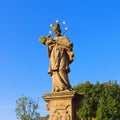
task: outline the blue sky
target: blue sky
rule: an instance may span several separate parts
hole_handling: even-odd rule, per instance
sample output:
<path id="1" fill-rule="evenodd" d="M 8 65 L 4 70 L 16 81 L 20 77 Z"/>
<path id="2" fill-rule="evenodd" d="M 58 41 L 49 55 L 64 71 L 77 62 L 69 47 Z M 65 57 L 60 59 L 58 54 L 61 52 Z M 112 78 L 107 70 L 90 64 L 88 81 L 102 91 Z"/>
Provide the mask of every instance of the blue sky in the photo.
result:
<path id="1" fill-rule="evenodd" d="M 82 83 L 88 80 L 93 83 L 96 83 L 96 81 L 102 82 L 106 82 L 110 80 L 118 80 L 118 83 L 120 83 L 120 6 L 120 1 L 118 0 L 66 0 L 62 0 L 58 1 L 54 0 L 6 0 L 0 0 L 0 120 L 16 120 L 16 116 L 14 111 L 15 107 L 15 102 L 17 98 L 24 94 L 24 95 L 29 96 L 35 99 L 39 98 L 40 108 L 40 112 L 41 116 L 47 115 L 48 111 L 45 108 L 45 103 L 41 96 L 45 93 L 51 92 L 51 78 L 47 74 L 49 59 L 48 59 L 46 47 L 38 41 L 39 37 L 43 35 L 47 35 L 50 29 L 49 24 L 54 23 L 57 18 L 61 22 L 65 20 L 69 29 L 66 33 L 70 40 L 70 41 L 74 43 L 74 47 L 75 61 L 70 65 L 71 69 L 71 73 L 69 75 L 70 81 L 73 87 L 79 83 Z"/>

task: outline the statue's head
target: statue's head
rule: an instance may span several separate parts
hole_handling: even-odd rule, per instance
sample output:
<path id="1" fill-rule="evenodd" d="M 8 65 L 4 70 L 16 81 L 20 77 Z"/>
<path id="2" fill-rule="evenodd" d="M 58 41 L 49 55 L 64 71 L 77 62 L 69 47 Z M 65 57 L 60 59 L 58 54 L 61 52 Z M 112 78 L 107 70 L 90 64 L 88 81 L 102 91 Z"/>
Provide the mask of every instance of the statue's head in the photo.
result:
<path id="1" fill-rule="evenodd" d="M 56 35 L 57 36 L 61 35 L 61 31 L 60 26 L 59 24 L 52 24 L 52 26 L 51 27 Z"/>

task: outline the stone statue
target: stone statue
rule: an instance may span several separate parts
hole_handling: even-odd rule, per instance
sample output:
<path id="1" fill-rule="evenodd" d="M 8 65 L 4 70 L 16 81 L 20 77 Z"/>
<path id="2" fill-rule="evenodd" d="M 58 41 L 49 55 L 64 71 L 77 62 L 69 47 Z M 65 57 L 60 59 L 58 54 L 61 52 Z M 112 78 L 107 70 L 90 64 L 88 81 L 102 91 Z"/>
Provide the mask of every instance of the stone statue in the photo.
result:
<path id="1" fill-rule="evenodd" d="M 67 90 L 72 90 L 71 86 L 69 81 L 68 74 L 70 71 L 69 63 L 70 65 L 74 59 L 74 55 L 72 49 L 73 49 L 73 45 L 66 36 L 62 35 L 61 34 L 60 24 L 52 24 L 52 26 L 51 27 L 55 34 L 55 37 L 53 38 L 52 39 L 49 33 L 45 38 L 45 36 L 41 36 L 40 38 L 40 42 L 42 42 L 45 46 L 46 44 L 46 46 L 48 50 L 48 54 L 50 61 L 50 63 L 48 73 L 51 77 L 52 75 L 52 92 L 57 92 Z"/>

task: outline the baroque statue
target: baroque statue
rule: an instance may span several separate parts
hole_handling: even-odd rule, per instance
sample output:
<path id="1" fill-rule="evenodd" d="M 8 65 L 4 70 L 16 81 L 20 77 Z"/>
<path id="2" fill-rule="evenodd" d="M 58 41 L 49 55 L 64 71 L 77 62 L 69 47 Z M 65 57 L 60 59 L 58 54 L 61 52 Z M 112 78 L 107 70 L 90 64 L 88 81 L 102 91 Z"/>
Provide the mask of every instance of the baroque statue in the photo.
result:
<path id="1" fill-rule="evenodd" d="M 62 30 L 61 32 L 60 24 L 58 23 L 54 24 L 51 24 L 50 26 L 54 32 L 55 37 L 51 38 L 51 34 L 49 34 L 46 36 L 41 36 L 39 40 L 40 40 L 40 42 L 46 46 L 48 50 L 48 54 L 50 62 L 49 66 L 48 73 L 52 78 L 52 92 L 58 92 L 68 90 L 68 91 L 72 90 L 72 89 L 71 85 L 69 81 L 68 74 L 70 71 L 70 67 L 69 65 L 73 62 L 74 58 L 73 47 L 73 43 L 69 41 L 68 37 L 64 35 L 61 35 Z"/>

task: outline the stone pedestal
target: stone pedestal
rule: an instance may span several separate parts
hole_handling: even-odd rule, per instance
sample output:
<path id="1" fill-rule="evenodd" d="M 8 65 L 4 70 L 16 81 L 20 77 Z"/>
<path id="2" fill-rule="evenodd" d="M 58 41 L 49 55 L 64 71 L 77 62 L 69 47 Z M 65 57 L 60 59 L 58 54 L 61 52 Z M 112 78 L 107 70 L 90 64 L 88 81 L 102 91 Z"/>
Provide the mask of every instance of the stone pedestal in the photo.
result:
<path id="1" fill-rule="evenodd" d="M 66 91 L 62 92 L 58 92 L 45 94 L 42 96 L 45 101 L 47 102 L 46 109 L 51 111 L 50 112 L 49 120 L 81 120 L 77 118 L 76 112 L 79 107 L 80 109 L 80 101 L 83 99 L 83 95 L 81 94 L 77 94 L 76 92 L 72 91 Z"/>

